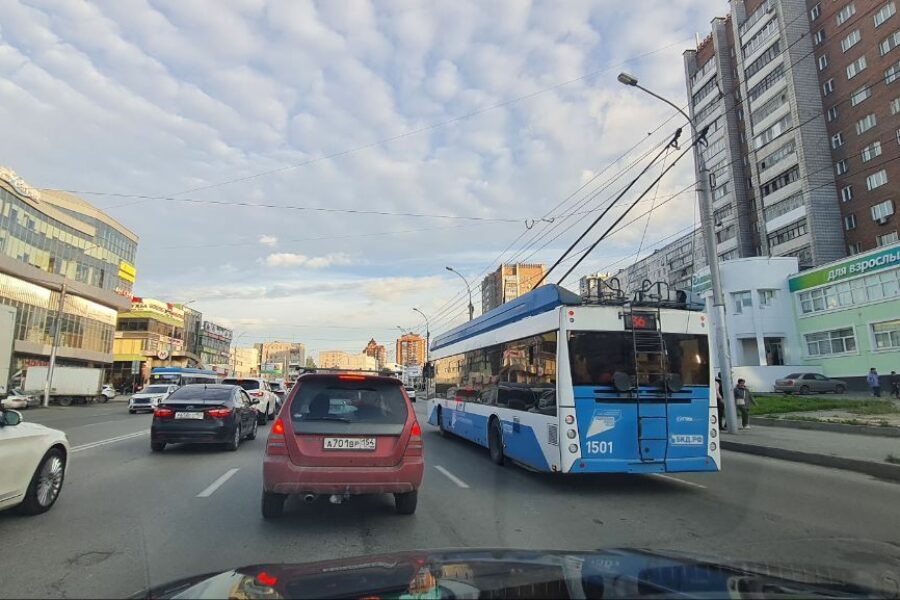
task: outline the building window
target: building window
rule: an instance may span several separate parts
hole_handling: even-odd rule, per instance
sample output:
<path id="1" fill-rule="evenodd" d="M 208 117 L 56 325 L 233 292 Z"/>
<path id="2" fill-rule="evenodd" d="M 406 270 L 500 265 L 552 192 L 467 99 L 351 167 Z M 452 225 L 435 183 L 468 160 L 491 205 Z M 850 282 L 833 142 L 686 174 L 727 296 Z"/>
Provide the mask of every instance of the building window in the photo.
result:
<path id="1" fill-rule="evenodd" d="M 776 297 L 777 291 L 776 289 L 759 289 L 758 294 L 759 304 L 761 308 L 769 307 L 773 305 Z"/>
<path id="2" fill-rule="evenodd" d="M 879 44 L 879 49 L 880 55 L 884 56 L 899 45 L 900 45 L 900 30 L 898 30 L 888 36 L 883 40 Z"/>
<path id="3" fill-rule="evenodd" d="M 784 64 L 778 66 L 769 73 L 757 84 L 748 92 L 748 97 L 751 102 L 755 100 L 781 80 L 783 79 L 785 73 Z"/>
<path id="4" fill-rule="evenodd" d="M 900 76 L 900 62 L 893 65 L 885 70 L 884 76 L 884 80 L 885 84 L 890 84 L 897 80 Z"/>
<path id="5" fill-rule="evenodd" d="M 855 106 L 872 96 L 872 91 L 871 86 L 863 86 L 852 93 L 850 98 L 852 106 Z"/>
<path id="6" fill-rule="evenodd" d="M 760 171 L 762 171 L 772 167 L 789 157 L 795 154 L 795 140 L 791 140 L 758 162 L 758 167 Z"/>
<path id="7" fill-rule="evenodd" d="M 845 38 L 841 40 L 841 48 L 843 52 L 846 52 L 860 41 L 861 35 L 859 29 L 857 29 L 848 34 Z"/>
<path id="8" fill-rule="evenodd" d="M 743 314 L 745 308 L 749 310 L 752 308 L 752 295 L 750 291 L 741 291 L 737 292 L 733 292 L 732 295 L 734 303 L 734 310 L 735 314 Z"/>
<path id="9" fill-rule="evenodd" d="M 769 221 L 804 205 L 803 192 L 798 192 L 764 209 L 764 220 Z M 756 224 L 758 232 L 758 221 Z"/>
<path id="10" fill-rule="evenodd" d="M 861 246 L 859 242 L 857 242 L 848 245 L 848 254 L 851 255 L 859 254 L 861 251 Z"/>
<path id="11" fill-rule="evenodd" d="M 890 245 L 896 243 L 900 238 L 896 229 L 895 231 L 888 233 L 876 236 L 876 242 L 879 247 Z"/>
<path id="12" fill-rule="evenodd" d="M 887 183 L 888 180 L 886 171 L 883 169 L 866 177 L 866 184 L 867 190 L 871 191 Z"/>
<path id="13" fill-rule="evenodd" d="M 841 196 L 843 202 L 850 202 L 853 198 L 853 189 L 852 185 L 846 185 L 841 190 Z"/>
<path id="14" fill-rule="evenodd" d="M 821 13 L 820 3 L 815 4 L 810 10 L 810 21 L 814 21 L 820 17 Z"/>
<path id="15" fill-rule="evenodd" d="M 885 220 L 894 214 L 894 206 L 892 200 L 887 200 L 872 206 L 870 210 L 873 221 Z"/>
<path id="16" fill-rule="evenodd" d="M 869 130 L 877 125 L 877 118 L 874 113 L 870 113 L 865 117 L 857 121 L 856 126 L 856 133 L 859 135 Z"/>
<path id="17" fill-rule="evenodd" d="M 820 29 L 813 34 L 814 45 L 819 45 L 824 42 L 825 38 L 825 34 L 824 29 Z"/>
<path id="18" fill-rule="evenodd" d="M 774 97 L 758 108 L 753 111 L 752 116 L 752 120 L 754 124 L 757 124 L 776 111 L 787 104 L 787 95 L 783 93 Z M 738 114 L 742 114 L 742 111 L 738 111 Z"/>
<path id="19" fill-rule="evenodd" d="M 780 189 L 790 184 L 799 180 L 799 166 L 795 166 L 780 174 L 774 178 L 766 182 L 761 188 L 761 195 L 763 198 Z"/>
<path id="20" fill-rule="evenodd" d="M 769 39 L 775 35 L 778 31 L 778 19 L 773 17 L 743 46 L 742 51 L 743 58 L 746 59 L 757 50 Z"/>
<path id="21" fill-rule="evenodd" d="M 805 218 L 794 223 L 775 231 L 767 236 L 767 239 L 770 247 L 785 243 L 802 236 L 807 233 L 807 222 Z"/>
<path id="22" fill-rule="evenodd" d="M 696 105 L 713 91 L 717 89 L 717 84 L 716 79 L 717 78 L 713 77 L 696 92 L 692 97 L 692 105 Z"/>
<path id="23" fill-rule="evenodd" d="M 792 126 L 792 118 L 791 114 L 787 114 L 758 135 L 754 137 L 753 143 L 756 151 L 780 136 Z"/>
<path id="24" fill-rule="evenodd" d="M 823 96 L 827 96 L 834 92 L 834 80 L 832 77 L 822 84 Z"/>
<path id="25" fill-rule="evenodd" d="M 866 57 L 863 55 L 856 60 L 849 64 L 846 69 L 847 77 L 849 81 L 851 79 L 867 68 L 867 64 Z"/>
<path id="26" fill-rule="evenodd" d="M 844 224 L 845 230 L 851 230 L 856 228 L 856 221 L 855 214 L 851 214 L 844 217 Z"/>
<path id="27" fill-rule="evenodd" d="M 818 356 L 823 356 L 848 353 L 856 351 L 856 342 L 854 332 L 852 328 L 844 328 L 835 330 L 805 335 L 808 355 L 811 357 Z"/>
<path id="28" fill-rule="evenodd" d="M 881 141 L 876 141 L 869 145 L 864 148 L 861 153 L 862 162 L 868 162 L 882 154 Z"/>
<path id="29" fill-rule="evenodd" d="M 873 16 L 874 24 L 876 28 L 882 24 L 888 19 L 896 13 L 896 6 L 893 0 L 881 7 L 877 13 Z"/>
<path id="30" fill-rule="evenodd" d="M 891 115 L 894 115 L 900 112 L 900 97 L 892 99 L 889 105 L 890 109 Z"/>
<path id="31" fill-rule="evenodd" d="M 820 71 L 822 71 L 826 69 L 828 65 L 828 62 L 827 55 L 823 55 L 818 58 L 818 67 Z"/>
<path id="32" fill-rule="evenodd" d="M 831 137 L 831 146 L 833 150 L 843 145 L 844 143 L 842 132 L 838 132 Z"/>
<path id="33" fill-rule="evenodd" d="M 835 164 L 835 169 L 836 175 L 842 175 L 848 172 L 848 165 L 846 159 L 839 160 Z"/>
<path id="34" fill-rule="evenodd" d="M 837 25 L 841 25 L 845 23 L 850 17 L 856 13 L 856 9 L 855 4 L 852 2 L 842 8 L 838 13 L 836 17 Z"/>
<path id="35" fill-rule="evenodd" d="M 827 119 L 830 123 L 838 118 L 838 111 L 837 106 L 833 106 L 828 109 L 827 114 Z"/>
<path id="36" fill-rule="evenodd" d="M 883 350 L 900 348 L 900 319 L 871 324 L 872 333 L 875 343 L 874 349 L 879 350 Z"/>
<path id="37" fill-rule="evenodd" d="M 779 41 L 776 41 L 759 57 L 745 68 L 745 79 L 749 79 L 776 58 L 782 54 L 782 49 Z"/>
<path id="38" fill-rule="evenodd" d="M 807 314 L 847 307 L 857 307 L 865 304 L 895 297 L 900 295 L 900 269 L 892 269 L 825 286 L 798 294 L 802 314 Z M 849 254 L 858 254 L 861 250 L 861 245 L 857 242 L 848 246 Z"/>

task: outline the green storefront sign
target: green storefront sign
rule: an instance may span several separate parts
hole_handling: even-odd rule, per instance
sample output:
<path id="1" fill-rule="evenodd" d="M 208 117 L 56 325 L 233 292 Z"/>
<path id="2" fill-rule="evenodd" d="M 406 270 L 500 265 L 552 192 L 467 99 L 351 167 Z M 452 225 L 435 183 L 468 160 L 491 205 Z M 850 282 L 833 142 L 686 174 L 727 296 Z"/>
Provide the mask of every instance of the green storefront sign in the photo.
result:
<path id="1" fill-rule="evenodd" d="M 829 266 L 792 277 L 789 281 L 789 290 L 794 292 L 827 284 L 887 268 L 900 266 L 900 245 L 896 245 L 889 248 L 861 257 L 857 257 Z"/>
<path id="2" fill-rule="evenodd" d="M 709 274 L 704 274 L 702 275 L 694 275 L 692 281 L 692 292 L 695 294 L 702 294 L 712 288 L 711 278 Z"/>

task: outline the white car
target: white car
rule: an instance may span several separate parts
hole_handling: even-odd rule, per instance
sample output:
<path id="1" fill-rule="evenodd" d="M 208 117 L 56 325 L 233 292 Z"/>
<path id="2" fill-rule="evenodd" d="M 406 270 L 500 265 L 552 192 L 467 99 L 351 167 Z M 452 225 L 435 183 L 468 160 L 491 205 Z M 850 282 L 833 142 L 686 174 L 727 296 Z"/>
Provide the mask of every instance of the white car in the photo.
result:
<path id="1" fill-rule="evenodd" d="M 0 410 L 0 460 L 2 464 L 0 471 L 0 510 L 18 506 L 20 512 L 27 515 L 35 515 L 48 511 L 58 498 L 64 481 L 69 453 L 69 444 L 65 433 L 36 423 L 25 422 L 21 414 L 13 410 Z"/>
<path id="2" fill-rule="evenodd" d="M 134 414 L 139 411 L 148 411 L 153 412 L 159 403 L 163 401 L 178 388 L 178 386 L 169 384 L 153 384 L 147 386 L 138 392 L 132 395 L 129 401 L 129 413 Z"/>
<path id="3" fill-rule="evenodd" d="M 275 418 L 278 407 L 278 396 L 271 389 L 269 385 L 264 379 L 258 378 L 226 378 L 222 380 L 222 384 L 231 385 L 236 385 L 243 388 L 250 395 L 251 399 L 260 401 L 256 406 L 259 415 L 258 418 L 258 425 L 264 425 L 267 420 L 271 420 Z"/>
<path id="4" fill-rule="evenodd" d="M 0 407 L 10 409 L 15 409 L 17 410 L 26 409 L 31 405 L 35 405 L 39 402 L 38 398 L 32 395 L 26 394 L 20 390 L 17 389 L 12 391 L 4 398 L 0 402 Z"/>
<path id="5" fill-rule="evenodd" d="M 105 397 L 107 401 L 116 398 L 117 393 L 111 385 L 107 384 L 101 388 L 101 394 Z"/>
<path id="6" fill-rule="evenodd" d="M 411 386 L 406 386 L 405 389 L 408 396 L 411 402 L 416 402 L 416 391 L 415 387 Z"/>

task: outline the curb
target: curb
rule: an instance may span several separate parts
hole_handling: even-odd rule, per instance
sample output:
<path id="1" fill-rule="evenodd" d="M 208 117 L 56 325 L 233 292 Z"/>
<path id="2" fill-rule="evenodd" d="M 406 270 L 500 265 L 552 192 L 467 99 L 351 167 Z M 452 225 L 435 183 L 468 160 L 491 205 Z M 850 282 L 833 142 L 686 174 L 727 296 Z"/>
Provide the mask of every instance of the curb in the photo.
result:
<path id="1" fill-rule="evenodd" d="M 750 417 L 750 423 L 756 425 L 831 432 L 882 437 L 900 437 L 900 428 L 894 427 L 888 427 L 855 425 L 798 420 L 761 417 Z"/>
<path id="2" fill-rule="evenodd" d="M 885 462 L 883 463 L 818 454 L 773 447 L 722 440 L 721 445 L 722 449 L 779 459 L 863 473 L 883 479 L 891 480 L 900 482 L 900 466 Z"/>

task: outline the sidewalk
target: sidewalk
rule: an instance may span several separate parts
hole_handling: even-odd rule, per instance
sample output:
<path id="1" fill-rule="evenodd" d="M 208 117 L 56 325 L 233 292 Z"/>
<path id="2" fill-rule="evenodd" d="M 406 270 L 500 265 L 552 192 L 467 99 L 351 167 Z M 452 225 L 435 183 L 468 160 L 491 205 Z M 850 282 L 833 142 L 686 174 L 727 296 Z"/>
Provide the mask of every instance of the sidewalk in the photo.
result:
<path id="1" fill-rule="evenodd" d="M 900 465 L 887 462 L 886 458 L 891 454 L 900 461 L 900 440 L 893 438 L 776 427 L 753 426 L 748 430 L 743 430 L 737 435 L 723 434 L 721 440 L 722 449 L 860 472 L 882 478 L 900 481 Z"/>

